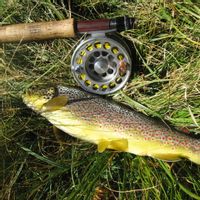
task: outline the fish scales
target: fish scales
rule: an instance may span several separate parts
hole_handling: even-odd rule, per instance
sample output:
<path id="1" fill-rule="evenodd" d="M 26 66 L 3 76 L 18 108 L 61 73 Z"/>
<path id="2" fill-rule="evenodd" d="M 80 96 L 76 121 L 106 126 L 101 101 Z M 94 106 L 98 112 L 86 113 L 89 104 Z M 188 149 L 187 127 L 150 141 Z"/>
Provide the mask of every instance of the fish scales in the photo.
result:
<path id="1" fill-rule="evenodd" d="M 179 137 L 176 135 L 181 133 L 175 132 L 168 128 L 166 124 L 162 125 L 159 123 L 142 115 L 140 115 L 136 112 L 126 109 L 128 108 L 120 107 L 118 106 L 120 105 L 108 104 L 107 100 L 97 98 L 99 99 L 88 99 L 90 100 L 85 99 L 84 101 L 77 102 L 68 106 L 70 112 L 72 112 L 74 116 L 83 120 L 87 123 L 89 122 L 98 126 L 107 126 L 114 129 L 117 132 L 121 132 L 121 135 L 127 135 L 132 136 L 135 134 L 140 134 L 147 139 L 152 140 L 157 140 L 165 144 L 169 144 L 185 146 L 190 146 L 194 151 L 195 149 L 199 150 L 198 146 L 200 145 L 199 141 L 196 141 L 196 145 L 193 140 L 187 138 L 182 135 Z M 90 107 L 92 107 L 92 111 L 87 111 Z M 138 130 L 133 132 L 132 130 Z"/>
<path id="2" fill-rule="evenodd" d="M 133 136 L 135 134 L 142 134 L 146 139 L 153 140 L 157 140 L 165 144 L 169 144 L 185 146 L 190 147 L 194 150 L 200 151 L 200 143 L 199 139 L 194 142 L 193 138 L 189 138 L 172 129 L 168 125 L 149 117 L 123 106 L 112 102 L 112 103 L 106 99 L 96 96 L 87 94 L 87 98 L 81 100 L 86 94 L 81 91 L 83 95 L 72 97 L 72 102 L 76 99 L 75 103 L 71 103 L 68 107 L 70 111 L 75 117 L 80 118 L 85 121 L 85 124 L 89 122 L 98 126 L 106 126 L 114 128 L 116 132 L 117 131 L 124 132 L 125 135 Z M 133 130 L 137 130 L 138 131 L 130 132 Z M 181 137 L 177 137 L 177 133 L 179 136 Z M 80 101 L 77 101 L 78 98 Z"/>
<path id="3" fill-rule="evenodd" d="M 68 99 L 64 111 L 43 112 L 41 114 L 53 123 L 55 121 L 51 115 L 53 112 L 58 119 L 60 115 L 66 114 L 66 119 L 69 116 L 75 120 L 70 122 L 82 123 L 80 127 L 84 127 L 81 133 L 79 135 L 77 130 L 73 132 L 73 128 L 69 128 L 70 124 L 67 125 L 69 129 L 57 126 L 66 132 L 70 129 L 72 135 L 81 139 L 94 143 L 98 145 L 103 143 L 100 141 L 110 141 L 104 144 L 108 144 L 107 149 L 108 148 L 125 151 L 141 155 L 148 155 L 154 157 L 168 160 L 170 154 L 173 160 L 183 157 L 190 159 L 194 155 L 194 162 L 200 163 L 200 140 L 193 138 L 174 130 L 162 121 L 156 120 L 145 115 L 137 112 L 125 106 L 116 103 L 104 98 L 88 93 L 76 88 L 58 86 L 56 90 L 56 96 L 60 96 L 65 95 Z M 117 144 L 121 148 L 117 149 L 116 145 L 108 143 L 112 141 L 119 140 L 122 139 L 124 145 L 124 140 L 127 140 L 128 147 L 124 149 L 119 145 Z M 27 101 L 27 95 L 24 99 L 25 103 L 37 111 L 34 107 L 33 102 L 30 106 L 30 99 Z M 146 149 L 142 149 L 142 145 L 146 145 Z M 54 93 L 50 99 L 56 97 Z M 49 99 L 45 98 L 48 104 Z M 159 149 L 163 152 L 159 154 Z M 48 91 L 48 95 L 52 95 Z M 40 95 L 38 98 L 42 98 Z M 65 121 L 61 122 L 65 124 Z"/>

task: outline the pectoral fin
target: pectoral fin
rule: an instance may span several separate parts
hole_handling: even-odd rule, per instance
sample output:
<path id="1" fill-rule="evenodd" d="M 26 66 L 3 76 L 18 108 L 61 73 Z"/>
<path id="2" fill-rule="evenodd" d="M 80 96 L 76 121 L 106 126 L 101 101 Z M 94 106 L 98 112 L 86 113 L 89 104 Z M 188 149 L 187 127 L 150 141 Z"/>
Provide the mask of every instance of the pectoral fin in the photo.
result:
<path id="1" fill-rule="evenodd" d="M 42 111 L 46 112 L 49 111 L 53 111 L 58 110 L 63 107 L 67 104 L 68 100 L 67 96 L 63 95 L 59 96 L 58 96 L 54 98 L 53 98 L 43 105 L 42 110 Z"/>
<path id="2" fill-rule="evenodd" d="M 55 126 L 53 124 L 53 133 L 56 135 L 60 134 L 60 132 L 63 132 Z"/>

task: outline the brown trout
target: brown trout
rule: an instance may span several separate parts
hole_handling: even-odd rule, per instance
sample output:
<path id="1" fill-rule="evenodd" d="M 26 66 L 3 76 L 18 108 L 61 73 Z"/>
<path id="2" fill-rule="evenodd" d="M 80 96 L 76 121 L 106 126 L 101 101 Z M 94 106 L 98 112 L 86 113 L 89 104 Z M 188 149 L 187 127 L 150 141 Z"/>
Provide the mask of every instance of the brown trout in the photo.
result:
<path id="1" fill-rule="evenodd" d="M 111 149 L 131 153 L 142 156 L 151 156 L 151 157 L 168 161 L 175 161 L 182 158 L 186 158 L 195 163 L 200 164 L 200 140 L 174 130 L 163 122 L 149 117 L 141 113 L 139 113 L 129 108 L 102 97 L 85 92 L 80 89 L 76 88 L 58 86 L 58 87 L 29 92 L 22 97 L 26 105 L 43 116 L 55 126 L 65 132 L 77 138 L 96 144 L 99 152 L 103 152 L 106 149 Z"/>

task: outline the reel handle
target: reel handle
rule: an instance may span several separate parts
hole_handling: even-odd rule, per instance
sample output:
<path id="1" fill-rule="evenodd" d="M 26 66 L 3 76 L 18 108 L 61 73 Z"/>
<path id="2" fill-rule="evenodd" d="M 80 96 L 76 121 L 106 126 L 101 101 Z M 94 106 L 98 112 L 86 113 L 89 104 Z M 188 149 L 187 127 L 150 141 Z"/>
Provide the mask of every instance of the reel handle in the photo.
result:
<path id="1" fill-rule="evenodd" d="M 40 40 L 58 38 L 74 37 L 75 36 L 74 27 L 74 19 L 65 19 L 67 20 L 54 21 L 46 22 L 28 23 L 30 24 L 25 23 L 13 25 L 10 25 L 0 26 L 0 42 L 14 42 L 27 41 Z"/>

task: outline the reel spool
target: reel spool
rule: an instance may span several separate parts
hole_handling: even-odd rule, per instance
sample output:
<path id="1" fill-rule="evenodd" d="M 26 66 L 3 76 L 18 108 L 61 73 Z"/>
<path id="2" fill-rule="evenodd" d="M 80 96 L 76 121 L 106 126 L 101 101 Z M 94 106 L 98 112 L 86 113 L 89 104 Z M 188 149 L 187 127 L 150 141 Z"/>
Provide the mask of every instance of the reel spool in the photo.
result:
<path id="1" fill-rule="evenodd" d="M 104 33 L 93 33 L 79 44 L 75 50 L 72 56 L 71 67 L 72 65 L 72 73 L 77 83 L 85 90 L 92 93 L 99 94 L 103 95 L 113 93 L 122 88 L 126 83 L 131 75 L 131 71 L 132 61 L 130 57 L 131 53 L 129 48 L 125 41 L 119 36 L 117 34 L 107 35 Z"/>

